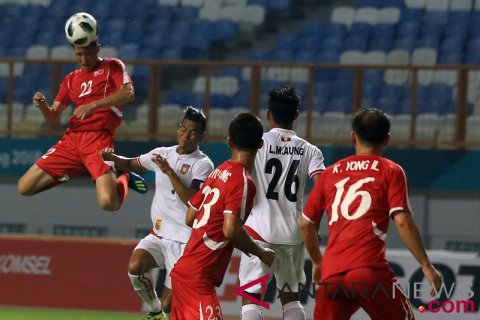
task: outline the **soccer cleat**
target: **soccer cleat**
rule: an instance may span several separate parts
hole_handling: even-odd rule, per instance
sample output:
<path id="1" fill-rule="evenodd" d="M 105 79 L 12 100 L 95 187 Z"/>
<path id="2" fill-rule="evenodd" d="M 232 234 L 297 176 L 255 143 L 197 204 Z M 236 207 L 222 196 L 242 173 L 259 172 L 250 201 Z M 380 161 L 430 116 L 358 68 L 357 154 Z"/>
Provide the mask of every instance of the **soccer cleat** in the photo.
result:
<path id="1" fill-rule="evenodd" d="M 148 190 L 148 188 L 144 178 L 139 175 L 132 172 L 129 173 L 129 179 L 128 186 L 132 189 L 141 194 L 145 194 Z"/>
<path id="2" fill-rule="evenodd" d="M 163 314 L 163 312 L 149 312 L 144 319 L 147 320 L 164 320 L 166 319 Z"/>

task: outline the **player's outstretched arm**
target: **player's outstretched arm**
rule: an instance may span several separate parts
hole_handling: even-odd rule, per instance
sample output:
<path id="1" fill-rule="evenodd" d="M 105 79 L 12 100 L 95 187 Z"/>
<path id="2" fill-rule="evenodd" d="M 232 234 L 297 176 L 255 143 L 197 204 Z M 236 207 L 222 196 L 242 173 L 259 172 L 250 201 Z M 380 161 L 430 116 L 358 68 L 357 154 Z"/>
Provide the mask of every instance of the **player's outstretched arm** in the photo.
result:
<path id="1" fill-rule="evenodd" d="M 431 293 L 433 297 L 440 289 L 442 283 L 442 279 L 440 274 L 431 263 L 425 249 L 418 229 L 410 213 L 401 211 L 395 214 L 394 220 L 399 233 L 403 241 L 408 249 L 419 263 L 425 276 L 433 287 Z"/>
<path id="2" fill-rule="evenodd" d="M 143 169 L 138 163 L 136 159 L 137 158 L 129 158 L 114 154 L 112 148 L 106 148 L 100 151 L 100 155 L 104 161 L 113 161 L 116 169 L 121 171 L 123 172 L 142 171 Z"/>
<path id="3" fill-rule="evenodd" d="M 40 109 L 45 118 L 48 123 L 53 124 L 58 124 L 60 120 L 61 115 L 66 108 L 59 102 L 55 101 L 51 107 L 47 105 L 45 96 L 40 92 L 36 92 L 33 97 L 32 101 L 34 106 Z"/>
<path id="4" fill-rule="evenodd" d="M 318 228 L 316 224 L 301 217 L 300 228 L 305 247 L 311 258 L 312 262 L 312 281 L 315 283 L 319 283 L 321 278 L 321 272 L 320 267 L 322 259 L 322 254 L 320 250 L 320 239 L 318 235 Z"/>
<path id="5" fill-rule="evenodd" d="M 234 246 L 236 248 L 248 255 L 252 254 L 258 257 L 265 264 L 270 267 L 274 261 L 275 255 L 273 250 L 263 248 L 256 243 L 254 241 L 246 231 L 243 226 L 241 219 L 233 214 L 226 213 L 228 214 L 224 214 L 223 232 L 226 238 L 230 240 Z"/>

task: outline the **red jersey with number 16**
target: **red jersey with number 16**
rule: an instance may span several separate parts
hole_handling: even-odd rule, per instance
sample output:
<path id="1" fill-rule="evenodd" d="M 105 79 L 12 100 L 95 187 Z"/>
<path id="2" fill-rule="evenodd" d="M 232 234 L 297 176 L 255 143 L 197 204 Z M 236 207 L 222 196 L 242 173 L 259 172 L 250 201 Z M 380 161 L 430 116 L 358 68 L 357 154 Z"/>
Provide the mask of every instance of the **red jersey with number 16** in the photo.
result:
<path id="1" fill-rule="evenodd" d="M 82 69 L 78 69 L 68 74 L 63 80 L 61 84 L 60 89 L 55 100 L 61 102 L 63 105 L 68 106 L 73 103 L 75 104 L 74 108 L 103 98 L 111 95 L 118 91 L 123 84 L 131 83 L 131 79 L 122 61 L 114 58 L 104 58 L 99 63 L 97 67 L 90 72 L 86 72 Z M 82 120 L 72 114 L 69 120 L 70 122 L 69 131 L 90 131 L 107 130 L 113 135 L 116 128 L 120 125 L 122 116 L 122 110 L 123 106 L 117 105 L 98 109 L 90 116 Z"/>
<path id="2" fill-rule="evenodd" d="M 234 214 L 244 222 L 251 210 L 256 189 L 255 185 L 247 170 L 242 164 L 228 160 L 220 165 L 209 175 L 202 188 L 189 201 L 190 206 L 198 211 L 193 227 L 191 236 L 188 242 L 183 255 L 174 266 L 171 277 L 183 281 L 187 279 L 190 286 L 197 287 L 205 287 L 220 286 L 222 282 L 234 248 L 223 233 L 224 214 Z"/>
<path id="3" fill-rule="evenodd" d="M 357 268 L 364 267 L 382 268 L 389 266 L 385 257 L 385 239 L 387 234 L 389 221 L 393 214 L 400 211 L 411 212 L 407 192 L 407 183 L 404 171 L 399 165 L 383 157 L 372 155 L 354 155 L 341 160 L 329 167 L 322 173 L 309 196 L 303 212 L 303 217 L 311 222 L 319 222 L 325 209 L 328 216 L 328 241 L 321 267 L 322 273 L 322 279 Z"/>

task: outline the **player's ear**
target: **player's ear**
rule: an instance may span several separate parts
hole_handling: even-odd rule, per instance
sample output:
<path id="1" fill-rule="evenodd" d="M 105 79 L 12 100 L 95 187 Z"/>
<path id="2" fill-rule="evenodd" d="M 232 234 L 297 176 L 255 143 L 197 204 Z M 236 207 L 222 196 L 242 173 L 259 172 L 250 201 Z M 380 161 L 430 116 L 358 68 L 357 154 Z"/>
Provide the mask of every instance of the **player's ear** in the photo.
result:
<path id="1" fill-rule="evenodd" d="M 231 139 L 228 135 L 227 140 L 227 144 L 230 149 L 232 149 L 233 144 Z"/>
<path id="2" fill-rule="evenodd" d="M 352 144 L 356 144 L 357 139 L 356 134 L 352 129 L 351 134 L 351 140 Z"/>
<path id="3" fill-rule="evenodd" d="M 391 136 L 389 133 L 388 135 L 384 142 L 384 146 L 386 146 L 390 145 L 391 141 Z"/>

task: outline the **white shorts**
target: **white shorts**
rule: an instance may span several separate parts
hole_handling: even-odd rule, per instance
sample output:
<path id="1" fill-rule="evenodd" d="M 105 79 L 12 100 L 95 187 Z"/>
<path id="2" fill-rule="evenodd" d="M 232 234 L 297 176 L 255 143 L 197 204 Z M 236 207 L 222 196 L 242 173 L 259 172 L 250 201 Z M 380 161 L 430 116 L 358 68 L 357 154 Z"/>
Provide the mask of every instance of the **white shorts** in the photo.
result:
<path id="1" fill-rule="evenodd" d="M 259 258 L 253 255 L 249 257 L 242 252 L 241 256 L 239 272 L 240 287 L 259 278 L 270 273 L 270 281 L 275 275 L 277 288 L 286 292 L 299 292 L 299 283 L 305 286 L 304 257 L 304 248 L 303 243 L 296 245 L 290 245 L 272 244 L 256 240 L 256 243 L 265 248 L 269 248 L 275 251 L 276 255 L 275 261 L 270 268 L 261 262 Z M 261 282 L 255 285 L 250 287 L 245 291 L 251 293 L 261 293 Z"/>
<path id="2" fill-rule="evenodd" d="M 170 273 L 174 265 L 182 255 L 187 244 L 176 241 L 162 238 L 149 234 L 138 243 L 134 250 L 141 249 L 145 250 L 151 254 L 155 261 L 157 265 L 161 268 L 165 268 L 167 273 L 164 284 L 167 288 L 171 289 L 171 282 Z"/>

